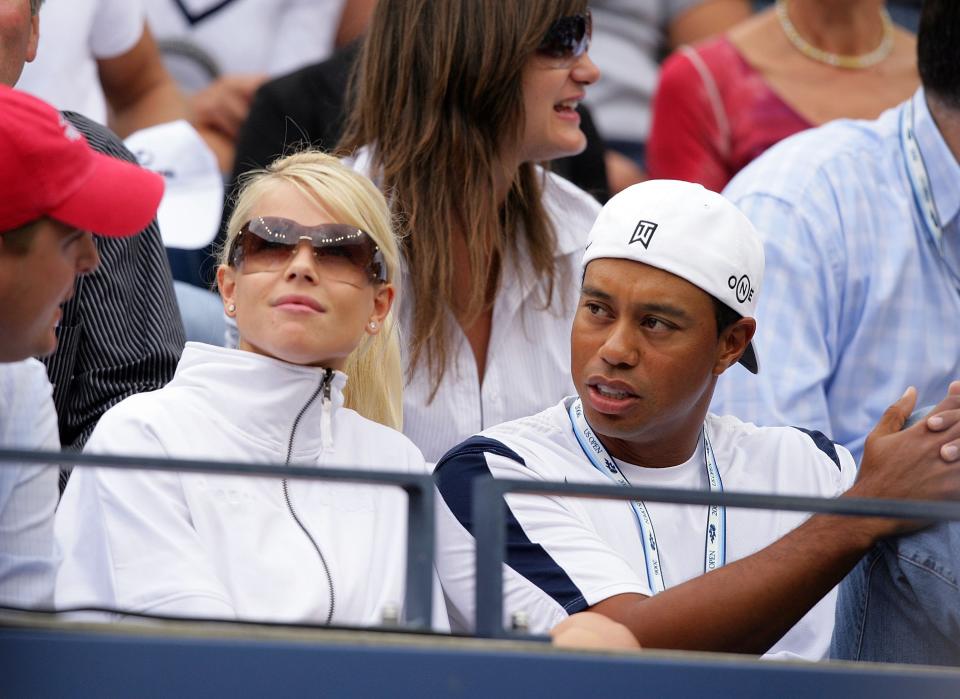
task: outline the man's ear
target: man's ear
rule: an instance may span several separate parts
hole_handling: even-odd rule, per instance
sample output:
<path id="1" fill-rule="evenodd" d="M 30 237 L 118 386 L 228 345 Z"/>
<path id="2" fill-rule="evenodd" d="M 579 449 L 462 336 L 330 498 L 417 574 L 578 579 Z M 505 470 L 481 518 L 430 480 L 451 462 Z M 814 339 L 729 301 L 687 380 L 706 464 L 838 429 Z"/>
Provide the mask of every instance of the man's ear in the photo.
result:
<path id="1" fill-rule="evenodd" d="M 31 17 L 31 26 L 25 59 L 28 63 L 33 61 L 36 58 L 39 40 L 39 9 L 37 13 Z"/>
<path id="2" fill-rule="evenodd" d="M 716 359 L 713 371 L 714 376 L 719 376 L 731 366 L 737 363 L 751 341 L 756 331 L 756 321 L 752 318 L 741 318 L 726 328 L 718 338 Z"/>

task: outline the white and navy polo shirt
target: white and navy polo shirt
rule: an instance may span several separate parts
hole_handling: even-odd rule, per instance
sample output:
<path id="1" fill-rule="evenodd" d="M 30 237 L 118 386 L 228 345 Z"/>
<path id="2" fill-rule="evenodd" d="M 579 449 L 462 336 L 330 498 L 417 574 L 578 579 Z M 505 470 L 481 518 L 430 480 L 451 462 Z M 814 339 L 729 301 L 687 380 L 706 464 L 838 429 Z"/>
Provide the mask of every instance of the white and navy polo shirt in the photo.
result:
<path id="1" fill-rule="evenodd" d="M 532 633 L 545 633 L 570 614 L 584 610 L 609 597 L 624 593 L 651 595 L 637 520 L 629 502 L 535 495 L 508 495 L 507 551 L 504 572 L 504 624 L 518 611 L 526 612 Z M 571 397 L 543 412 L 485 430 L 449 451 L 436 466 L 435 477 L 442 498 L 438 508 L 438 567 L 454 630 L 470 631 L 474 628 L 475 548 L 472 532 L 472 482 L 479 477 L 610 484 L 606 476 L 594 468 L 577 443 L 567 412 Z M 751 492 L 828 497 L 838 496 L 853 483 L 856 466 L 849 453 L 820 434 L 793 428 L 758 427 L 729 416 L 721 417 L 707 416 L 706 427 L 726 492 Z M 676 585 L 702 574 L 707 507 L 645 503 L 654 525 L 666 587 Z M 726 562 L 743 558 L 771 544 L 804 521 L 805 513 L 738 509 L 726 510 Z M 827 656 L 837 593 L 834 589 L 770 650 L 770 654 L 815 659 Z M 655 470 L 617 461 L 623 474 L 632 485 L 707 490 L 702 439 L 695 453 L 684 464 Z"/>

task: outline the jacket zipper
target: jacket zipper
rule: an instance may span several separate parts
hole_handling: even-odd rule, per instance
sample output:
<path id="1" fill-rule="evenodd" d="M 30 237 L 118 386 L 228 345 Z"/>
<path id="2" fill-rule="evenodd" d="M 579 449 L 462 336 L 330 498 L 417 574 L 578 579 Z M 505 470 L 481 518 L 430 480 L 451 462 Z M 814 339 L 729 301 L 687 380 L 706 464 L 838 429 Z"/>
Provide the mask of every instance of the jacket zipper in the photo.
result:
<path id="1" fill-rule="evenodd" d="M 319 385 L 298 413 L 294 421 L 289 437 L 285 465 L 290 465 L 296 431 L 303 416 L 319 395 L 323 393 L 321 424 L 323 447 L 324 452 L 332 448 L 331 388 L 334 370 L 327 368 Z M 324 554 L 314 538 L 297 515 L 290 496 L 287 478 L 282 478 L 282 485 L 283 494 L 287 508 L 293 519 L 308 539 L 318 554 L 327 581 L 330 602 L 325 624 L 329 625 L 333 617 L 335 606 L 335 592 L 331 573 Z"/>

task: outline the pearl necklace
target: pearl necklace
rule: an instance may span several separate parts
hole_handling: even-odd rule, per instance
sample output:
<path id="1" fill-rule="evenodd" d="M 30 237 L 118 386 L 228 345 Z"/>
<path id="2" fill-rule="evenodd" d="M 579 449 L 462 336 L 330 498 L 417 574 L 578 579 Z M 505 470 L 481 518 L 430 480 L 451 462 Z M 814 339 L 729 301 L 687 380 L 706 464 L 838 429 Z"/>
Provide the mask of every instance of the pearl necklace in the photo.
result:
<path id="1" fill-rule="evenodd" d="M 788 9 L 788 0 L 776 0 L 776 11 L 779 22 L 787 38 L 794 47 L 804 55 L 816 61 L 844 69 L 864 69 L 877 64 L 889 56 L 894 47 L 894 30 L 892 21 L 886 8 L 881 8 L 880 14 L 883 27 L 883 37 L 879 45 L 868 53 L 857 55 L 844 55 L 826 51 L 813 45 L 801 36 L 789 18 Z"/>

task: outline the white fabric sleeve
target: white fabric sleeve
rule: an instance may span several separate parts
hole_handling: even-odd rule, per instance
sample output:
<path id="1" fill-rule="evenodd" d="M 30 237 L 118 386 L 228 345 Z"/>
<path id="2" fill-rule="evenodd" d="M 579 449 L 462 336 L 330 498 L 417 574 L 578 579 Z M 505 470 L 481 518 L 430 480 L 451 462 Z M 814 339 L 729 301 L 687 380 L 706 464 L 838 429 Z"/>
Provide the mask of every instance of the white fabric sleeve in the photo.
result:
<path id="1" fill-rule="evenodd" d="M 626 593 L 651 594 L 648 585 L 638 577 L 627 561 L 602 540 L 573 500 L 549 496 L 507 495 L 507 547 L 504 574 L 504 625 L 509 624 L 515 612 L 525 612 L 531 633 L 544 634 L 570 614 L 581 611 L 611 596 Z M 492 474 L 498 478 L 531 480 L 531 472 L 523 465 L 505 456 L 462 449 L 459 455 L 446 457 L 436 477 L 441 496 L 438 500 L 438 567 L 454 630 L 472 630 L 475 626 L 475 542 L 472 535 L 472 485 L 475 478 Z"/>
<path id="2" fill-rule="evenodd" d="M 236 617 L 226 587 L 219 579 L 195 531 L 178 473 L 132 470 L 77 468 L 72 474 L 56 517 L 56 536 L 65 557 L 56 581 L 56 601 L 58 608 L 96 606 L 163 615 L 226 618 Z M 122 403 L 104 415 L 84 450 L 88 453 L 133 453 L 146 456 L 168 456 L 149 426 L 131 416 L 117 414 L 124 408 Z"/>
<path id="3" fill-rule="evenodd" d="M 846 448 L 841 445 L 837 444 L 836 448 L 841 464 L 840 489 L 840 494 L 849 489 L 854 483 L 857 476 L 858 468 L 858 464 L 850 452 Z"/>
<path id="4" fill-rule="evenodd" d="M 5 465 L 0 465 L 0 604 L 41 609 L 52 607 L 54 578 L 59 559 L 54 543 L 53 520 L 58 497 L 58 467 L 43 465 Z M 51 387 L 44 366 L 34 359 L 5 365 L 0 384 L 0 447 L 34 450 L 58 451 L 60 447 L 58 428 Z"/>
<path id="5" fill-rule="evenodd" d="M 116 57 L 130 51 L 137 43 L 143 34 L 145 26 L 145 12 L 141 0 L 95 0 L 97 5 L 90 31 L 89 48 L 92 55 L 97 59 L 107 59 Z"/>

